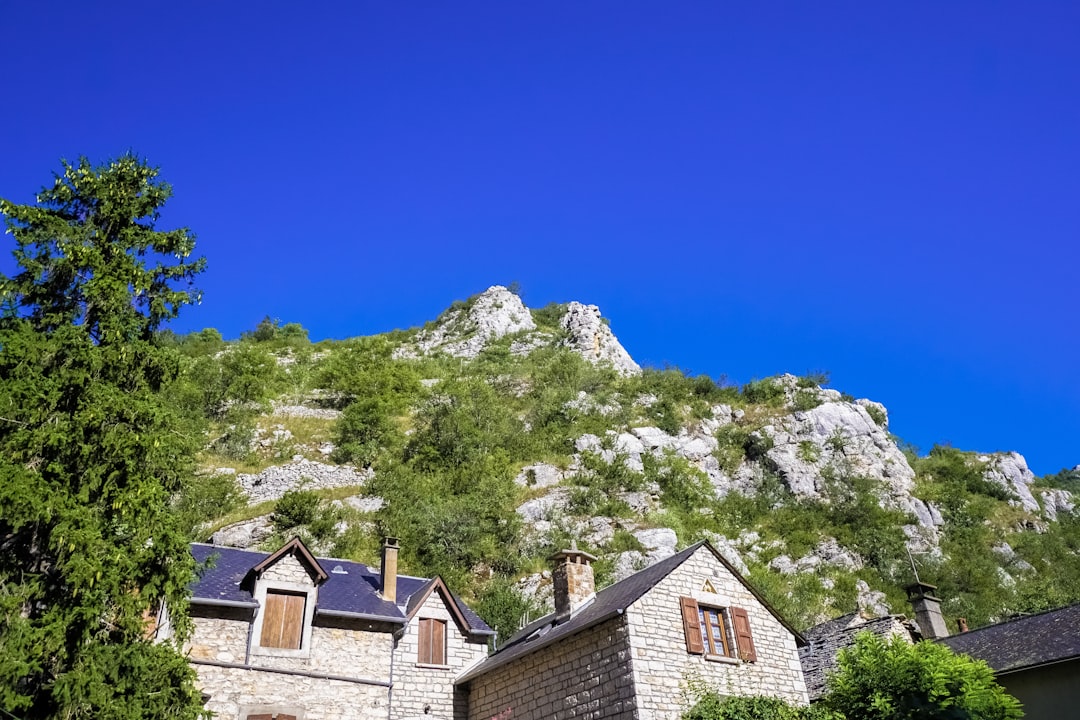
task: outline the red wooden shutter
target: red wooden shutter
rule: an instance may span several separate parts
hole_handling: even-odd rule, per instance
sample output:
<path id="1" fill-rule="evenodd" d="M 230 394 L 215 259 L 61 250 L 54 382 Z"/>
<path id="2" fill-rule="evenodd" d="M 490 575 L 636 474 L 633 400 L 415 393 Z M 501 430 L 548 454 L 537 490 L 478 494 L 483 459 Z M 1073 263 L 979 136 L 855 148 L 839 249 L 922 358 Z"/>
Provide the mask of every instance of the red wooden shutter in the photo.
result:
<path id="1" fill-rule="evenodd" d="M 290 714 L 280 713 L 276 715 L 275 720 L 297 720 L 297 716 Z"/>
<path id="2" fill-rule="evenodd" d="M 756 662 L 756 652 L 750 628 L 747 612 L 745 609 L 737 607 L 731 607 L 732 621 L 736 637 L 738 650 L 738 657 L 746 662 Z"/>
<path id="3" fill-rule="evenodd" d="M 246 720 L 273 720 L 273 715 L 269 713 L 261 713 L 259 714 L 250 714 L 246 716 Z"/>
<path id="4" fill-rule="evenodd" d="M 687 652 L 691 654 L 704 654 L 704 647 L 699 616 L 698 604 L 692 597 L 680 597 L 681 612 Z"/>

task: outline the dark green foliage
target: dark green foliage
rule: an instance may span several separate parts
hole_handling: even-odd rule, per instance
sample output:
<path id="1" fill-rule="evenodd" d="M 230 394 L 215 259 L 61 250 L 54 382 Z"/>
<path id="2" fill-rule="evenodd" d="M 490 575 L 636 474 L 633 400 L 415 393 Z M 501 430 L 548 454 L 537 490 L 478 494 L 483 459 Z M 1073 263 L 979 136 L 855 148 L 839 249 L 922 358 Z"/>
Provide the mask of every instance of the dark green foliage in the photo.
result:
<path id="1" fill-rule="evenodd" d="M 551 303 L 542 308 L 534 309 L 530 309 L 533 320 L 539 330 L 550 332 L 561 332 L 560 322 L 566 312 L 567 304 Z"/>
<path id="2" fill-rule="evenodd" d="M 1013 499 L 1012 492 L 984 478 L 984 465 L 973 460 L 970 454 L 947 446 L 935 445 L 927 456 L 918 460 L 915 466 L 917 474 L 933 479 L 941 489 L 933 499 L 943 502 L 950 510 L 956 509 L 957 503 L 966 494 L 980 494 L 999 500 L 1007 501 Z"/>
<path id="3" fill-rule="evenodd" d="M 873 421 L 880 427 L 887 427 L 887 416 L 878 406 L 872 405 L 866 405 L 864 408 Z"/>
<path id="4" fill-rule="evenodd" d="M 830 676 L 824 706 L 854 720 L 1007 720 L 1023 717 L 1019 702 L 996 683 L 991 670 L 984 662 L 954 653 L 944 645 L 932 642 L 909 643 L 898 637 L 886 641 L 869 633 L 857 636 L 855 645 L 839 652 L 837 672 Z"/>
<path id="5" fill-rule="evenodd" d="M 185 595 L 194 570 L 185 533 L 168 502 L 192 469 L 197 438 L 163 399 L 162 390 L 175 380 L 180 368 L 177 352 L 159 344 L 158 328 L 196 297 L 189 284 L 204 262 L 190 259 L 195 240 L 188 230 L 155 231 L 159 209 L 171 194 L 170 186 L 157 180 L 157 171 L 129 154 L 103 167 L 69 163 L 31 207 L 0 201 L 14 243 L 18 274 L 1 280 L 4 310 L 0 319 L 0 565 L 0 707 L 28 718 L 196 718 L 202 713 L 194 672 L 178 649 L 190 629 Z M 176 636 L 158 645 L 145 638 L 144 614 L 167 602 Z"/>
<path id="6" fill-rule="evenodd" d="M 771 379 L 751 381 L 742 387 L 742 394 L 748 402 L 773 407 L 782 407 L 785 399 L 785 392 L 783 387 Z"/>
<path id="7" fill-rule="evenodd" d="M 209 476 L 184 478 L 181 492 L 174 499 L 173 507 L 177 517 L 178 526 L 191 534 L 201 525 L 227 514 L 242 505 L 246 500 L 233 475 L 213 475 Z M 193 539 L 200 540 L 205 538 L 194 537 Z"/>
<path id="8" fill-rule="evenodd" d="M 517 589 L 514 582 L 506 577 L 496 576 L 479 590 L 478 601 L 472 608 L 497 632 L 497 645 L 503 644 L 530 619 L 535 619 L 545 613 L 544 609 L 534 598 L 522 595 Z"/>
<path id="9" fill-rule="evenodd" d="M 334 440 L 335 446 L 334 459 L 339 462 L 352 463 L 370 467 L 384 449 L 397 447 L 402 443 L 403 437 L 392 420 L 390 405 L 378 398 L 362 398 L 358 399 L 345 409 L 334 430 Z"/>
<path id="10" fill-rule="evenodd" d="M 383 336 L 354 339 L 331 354 L 329 358 L 318 367 L 315 373 L 315 385 L 340 395 L 343 407 L 356 398 L 378 401 L 392 411 L 398 411 L 408 407 L 421 393 L 420 376 L 414 364 L 392 358 L 394 345 Z"/>
<path id="11" fill-rule="evenodd" d="M 319 509 L 320 499 L 316 492 L 304 490 L 287 490 L 277 503 L 272 516 L 272 521 L 275 528 L 280 534 L 301 525 L 307 525 L 315 520 Z"/>
<path id="12" fill-rule="evenodd" d="M 823 403 L 817 391 L 800 389 L 795 394 L 794 398 L 793 409 L 797 411 L 807 411 L 817 407 Z"/>
<path id="13" fill-rule="evenodd" d="M 1038 485 L 1044 487 L 1064 489 L 1069 491 L 1076 495 L 1080 495 L 1080 469 L 1075 468 L 1071 469 L 1062 469 L 1057 473 L 1044 476 L 1037 480 Z"/>
<path id="14" fill-rule="evenodd" d="M 282 326 L 280 320 L 265 316 L 258 324 L 253 331 L 242 333 L 241 339 L 263 344 L 269 344 L 277 348 L 292 347 L 303 347 L 310 343 L 307 330 L 298 323 L 289 323 Z"/>
<path id="15" fill-rule="evenodd" d="M 778 698 L 763 696 L 740 697 L 736 696 L 724 696 L 714 691 L 707 691 L 690 710 L 682 715 L 683 720 L 844 720 L 824 707 L 819 706 L 805 707 L 791 705 Z"/>

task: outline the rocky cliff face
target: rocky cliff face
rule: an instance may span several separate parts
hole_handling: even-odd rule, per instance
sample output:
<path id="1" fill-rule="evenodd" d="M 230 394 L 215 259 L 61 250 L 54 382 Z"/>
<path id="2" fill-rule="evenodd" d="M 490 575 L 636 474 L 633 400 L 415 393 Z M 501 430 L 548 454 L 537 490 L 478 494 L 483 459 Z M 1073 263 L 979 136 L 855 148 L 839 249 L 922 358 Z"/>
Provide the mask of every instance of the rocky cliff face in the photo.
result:
<path id="1" fill-rule="evenodd" d="M 534 330 L 536 326 L 530 313 L 519 297 L 502 286 L 493 286 L 475 298 L 463 308 L 451 308 L 442 315 L 432 329 L 421 331 L 416 340 L 416 350 L 422 354 L 441 352 L 456 357 L 473 359 L 492 341 L 508 335 Z"/>
<path id="2" fill-rule="evenodd" d="M 772 597 L 808 622 L 849 611 L 856 600 L 884 611 L 895 605 L 913 558 L 924 567 L 946 567 L 963 539 L 954 529 L 962 522 L 983 534 L 980 560 L 992 560 L 1001 592 L 1011 592 L 1042 571 L 1030 534 L 1053 534 L 1078 511 L 1076 499 L 1067 487 L 1039 483 L 1018 453 L 966 454 L 958 461 L 998 491 L 994 497 L 972 495 L 959 502 L 948 493 L 963 492 L 918 469 L 921 460 L 904 454 L 888 430 L 888 413 L 880 403 L 848 396 L 787 374 L 736 391 L 678 379 L 675 392 L 652 371 L 643 372 L 607 326 L 596 307 L 575 302 L 534 314 L 508 289 L 496 285 L 401 341 L 393 355 L 406 371 L 421 357 L 443 355 L 464 359 L 452 372 L 467 374 L 475 358 L 495 343 L 505 343 L 511 353 L 495 354 L 500 365 L 480 375 L 508 410 L 503 419 L 526 433 L 562 428 L 544 452 L 514 456 L 507 523 L 521 524 L 513 553 L 538 559 L 571 537 L 599 556 L 608 581 L 620 579 L 694 541 L 708 538 L 740 570 L 780 594 Z M 302 488 L 337 497 L 325 507 L 336 519 L 318 540 L 328 552 L 337 537 L 374 535 L 390 502 L 370 490 L 386 465 L 356 468 L 333 463 L 334 446 L 324 437 L 301 444 L 292 436 L 310 434 L 312 422 L 329 432 L 343 421 L 340 411 L 326 408 L 329 389 L 309 386 L 280 400 L 257 437 L 269 437 L 267 450 L 293 459 L 234 476 L 251 504 L 278 500 L 286 491 Z M 527 358 L 557 364 L 573 355 L 616 374 L 589 369 L 596 377 L 574 389 L 546 388 L 529 374 Z M 422 396 L 387 424 L 403 429 L 403 443 L 432 421 L 423 414 L 447 405 L 430 402 L 453 377 L 421 376 Z M 272 538 L 273 527 L 265 514 L 217 530 L 215 542 L 256 546 Z M 542 572 L 521 576 L 519 588 L 528 597 L 543 599 L 551 579 Z M 860 528 L 866 503 L 851 503 L 853 491 L 883 511 L 864 520 L 883 526 Z M 489 563 L 470 568 L 477 578 L 490 579 Z M 899 537 L 888 558 L 875 545 L 877 532 L 884 548 Z M 315 362 L 327 363 L 336 351 L 330 347 Z M 446 536 L 439 543 L 451 549 L 460 539 Z M 983 514 L 973 517 L 965 507 L 974 502 Z M 558 398 L 541 412 L 536 403 Z M 393 462 L 408 462 L 408 451 Z"/>
<path id="3" fill-rule="evenodd" d="M 641 369 L 621 344 L 604 321 L 597 306 L 573 302 L 569 303 L 559 323 L 563 336 L 559 341 L 552 332 L 538 331 L 531 313 L 518 296 L 501 286 L 493 286 L 460 307 L 453 307 L 442 314 L 432 327 L 420 331 L 414 344 L 399 350 L 396 357 L 405 358 L 434 353 L 443 353 L 460 358 L 473 359 L 493 342 L 509 335 L 519 336 L 511 345 L 511 354 L 518 356 L 527 355 L 535 349 L 557 343 L 570 348 L 593 364 L 613 366 L 621 375 L 639 374 Z"/>
<path id="4" fill-rule="evenodd" d="M 565 344 L 580 354 L 587 360 L 595 364 L 611 364 L 622 374 L 627 375 L 640 373 L 640 367 L 631 357 L 615 337 L 608 326 L 603 323 L 600 310 L 597 306 L 571 302 L 560 324 L 567 334 Z"/>

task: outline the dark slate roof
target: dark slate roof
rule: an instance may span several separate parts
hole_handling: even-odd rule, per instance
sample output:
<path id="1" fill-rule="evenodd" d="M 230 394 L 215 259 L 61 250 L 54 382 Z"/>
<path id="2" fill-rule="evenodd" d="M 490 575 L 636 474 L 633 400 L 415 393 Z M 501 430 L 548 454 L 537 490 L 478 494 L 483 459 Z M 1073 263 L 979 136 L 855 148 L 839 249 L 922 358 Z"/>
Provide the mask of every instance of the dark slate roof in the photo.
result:
<path id="1" fill-rule="evenodd" d="M 398 575 L 397 598 L 400 605 L 382 599 L 378 593 L 381 588 L 379 571 L 361 563 L 339 559 L 315 558 L 329 577 L 319 586 L 317 613 L 351 613 L 396 623 L 405 623 L 408 602 L 431 582 L 427 579 Z M 192 555 L 201 566 L 208 558 L 213 558 L 211 566 L 205 567 L 192 588 L 191 604 L 214 604 L 220 602 L 256 606 L 249 587 L 242 584 L 251 569 L 268 557 L 269 553 L 195 543 L 191 545 Z M 471 633 L 486 634 L 494 631 L 455 595 L 454 600 L 469 624 Z"/>
<path id="2" fill-rule="evenodd" d="M 1077 604 L 980 628 L 938 640 L 953 650 L 986 661 L 997 674 L 1015 672 L 1051 663 L 1080 658 L 1080 604 Z"/>
<path id="3" fill-rule="evenodd" d="M 559 625 L 554 624 L 554 612 L 526 626 L 507 641 L 492 655 L 461 677 L 458 682 L 463 683 L 560 640 L 590 628 L 623 613 L 631 605 L 701 548 L 705 547 L 755 595 L 795 636 L 800 644 L 804 642 L 801 636 L 783 620 L 708 542 L 699 542 L 596 593 L 594 599 L 580 609 L 567 621 Z"/>
<path id="4" fill-rule="evenodd" d="M 857 611 L 812 627 L 803 633 L 808 645 L 799 648 L 799 656 L 811 702 L 818 700 L 825 694 L 828 675 L 837 667 L 837 656 L 840 650 L 854 645 L 856 635 L 867 632 L 887 639 L 896 631 L 904 632 L 909 639 L 914 639 L 910 625 L 904 615 L 889 615 L 873 618 L 865 618 Z"/>

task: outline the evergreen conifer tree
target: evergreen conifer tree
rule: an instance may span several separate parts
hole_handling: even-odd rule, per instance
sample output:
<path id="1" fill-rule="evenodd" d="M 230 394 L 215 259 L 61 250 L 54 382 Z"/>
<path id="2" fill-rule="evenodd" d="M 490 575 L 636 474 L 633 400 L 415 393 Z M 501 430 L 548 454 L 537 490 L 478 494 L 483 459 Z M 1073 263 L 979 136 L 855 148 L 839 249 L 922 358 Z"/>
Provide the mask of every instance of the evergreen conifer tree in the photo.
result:
<path id="1" fill-rule="evenodd" d="M 169 185 L 157 179 L 158 171 L 130 153 L 99 168 L 82 159 L 63 168 L 30 206 L 0 200 L 0 209 L 15 243 L 16 273 L 0 281 L 0 708 L 25 718 L 196 718 L 203 713 L 193 671 L 178 649 L 189 628 L 185 596 L 195 568 L 184 537 L 169 511 L 169 497 L 192 467 L 196 438 L 163 402 L 161 391 L 177 377 L 178 358 L 154 340 L 157 329 L 198 297 L 190 284 L 205 262 L 192 257 L 195 237 L 186 229 L 156 231 L 159 210 L 172 193 Z M 154 617 L 167 607 L 172 632 L 165 643 L 153 640 Z"/>

